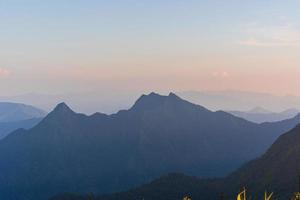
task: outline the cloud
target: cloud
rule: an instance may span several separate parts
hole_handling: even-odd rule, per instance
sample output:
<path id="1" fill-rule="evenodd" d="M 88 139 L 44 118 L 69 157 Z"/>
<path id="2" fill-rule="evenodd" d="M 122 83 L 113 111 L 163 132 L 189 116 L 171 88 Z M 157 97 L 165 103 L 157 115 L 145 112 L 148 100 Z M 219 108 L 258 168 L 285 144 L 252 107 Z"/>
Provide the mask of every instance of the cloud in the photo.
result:
<path id="1" fill-rule="evenodd" d="M 228 78 L 229 77 L 229 73 L 225 71 L 220 71 L 222 72 L 214 72 L 211 74 L 213 77 L 220 78 Z"/>
<path id="2" fill-rule="evenodd" d="M 280 47 L 287 46 L 300 46 L 300 27 L 294 24 L 286 23 L 281 24 L 277 25 L 271 25 L 265 26 L 259 25 L 255 23 L 247 24 L 244 30 L 245 32 L 245 39 L 238 41 L 238 45 L 251 46 L 271 47 L 282 46 Z"/>
<path id="3" fill-rule="evenodd" d="M 287 46 L 299 46 L 300 44 L 296 43 L 285 42 L 279 41 L 281 42 L 275 41 L 267 41 L 259 40 L 254 38 L 250 38 L 248 39 L 247 39 L 239 41 L 238 42 L 239 45 L 250 46 L 267 47 L 275 47 L 282 46 L 280 47 Z"/>
<path id="4" fill-rule="evenodd" d="M 12 73 L 8 70 L 3 68 L 0 68 L 0 77 L 5 77 L 10 75 Z"/>

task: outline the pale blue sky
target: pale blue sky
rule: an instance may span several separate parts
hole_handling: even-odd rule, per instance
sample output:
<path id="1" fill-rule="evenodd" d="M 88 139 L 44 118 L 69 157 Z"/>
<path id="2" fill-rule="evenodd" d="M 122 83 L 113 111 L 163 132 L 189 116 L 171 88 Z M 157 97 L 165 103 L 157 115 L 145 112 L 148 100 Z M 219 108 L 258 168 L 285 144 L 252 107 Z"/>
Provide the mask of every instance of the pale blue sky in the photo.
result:
<path id="1" fill-rule="evenodd" d="M 0 89 L 2 95 L 7 95 L 31 92 L 58 93 L 116 89 L 140 91 L 193 90 L 216 90 L 231 89 L 250 90 L 284 94 L 288 93 L 300 95 L 300 78 L 300 59 L 298 55 L 300 51 L 300 0 L 253 0 L 249 1 L 227 0 L 180 1 L 172 0 L 159 1 L 131 0 L 114 1 L 88 0 L 0 0 Z M 271 82 L 266 84 L 265 80 Z"/>

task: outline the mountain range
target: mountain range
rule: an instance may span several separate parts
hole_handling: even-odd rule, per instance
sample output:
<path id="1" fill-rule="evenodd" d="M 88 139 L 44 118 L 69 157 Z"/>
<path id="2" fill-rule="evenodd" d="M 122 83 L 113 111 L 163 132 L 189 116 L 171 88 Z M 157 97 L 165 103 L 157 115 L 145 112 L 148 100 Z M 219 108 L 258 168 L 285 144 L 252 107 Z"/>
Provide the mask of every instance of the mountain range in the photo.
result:
<path id="1" fill-rule="evenodd" d="M 0 102 L 0 122 L 13 122 L 27 120 L 35 118 L 41 118 L 45 116 L 46 116 L 46 112 L 42 110 L 32 106 L 18 103 L 4 102 Z"/>
<path id="2" fill-rule="evenodd" d="M 49 112 L 59 103 L 63 101 L 77 111 L 87 114 L 91 114 L 97 111 L 104 113 L 111 114 L 116 112 L 121 109 L 129 109 L 140 95 L 141 93 L 149 91 L 131 91 L 118 89 L 112 90 L 101 88 L 96 90 L 87 91 L 83 93 L 77 92 L 79 93 L 52 94 L 30 93 L 22 95 L 12 96 L 0 96 L 0 101 L 13 102 L 21 102 L 27 104 L 29 104 Z M 246 111 L 259 106 L 276 113 L 292 108 L 300 109 L 300 96 L 287 95 L 283 96 L 265 93 L 246 91 L 223 90 L 225 91 L 180 91 L 174 92 L 179 96 L 193 103 L 201 105 L 213 111 L 219 110 L 230 111 Z M 160 93 L 167 94 L 164 90 Z"/>
<path id="3" fill-rule="evenodd" d="M 171 93 L 167 97 L 153 93 L 141 96 L 129 110 L 123 110 L 111 115 L 96 113 L 90 116 L 76 113 L 62 102 L 37 125 L 29 130 L 19 129 L 0 141 L 0 199 L 39 200 L 47 199 L 55 194 L 66 192 L 85 193 L 89 192 L 102 193 L 114 192 L 128 189 L 140 185 L 170 172 L 180 172 L 199 177 L 210 177 L 223 176 L 236 169 L 243 163 L 259 156 L 283 133 L 296 126 L 300 121 L 300 114 L 294 118 L 280 122 L 256 124 L 234 116 L 222 111 L 213 112 L 201 106 L 190 103 Z"/>
<path id="4" fill-rule="evenodd" d="M 0 102 L 0 140 L 6 136 L 13 131 L 20 128 L 28 129 L 33 127 L 33 126 L 37 125 L 46 114 L 46 112 L 32 106 L 27 105 L 18 103 Z"/>
<path id="5" fill-rule="evenodd" d="M 295 117 L 296 115 L 300 113 L 300 111 L 297 109 L 290 109 L 280 112 L 276 113 L 276 112 L 269 111 L 265 109 L 260 107 L 256 107 L 248 111 L 226 111 L 238 117 L 240 117 L 249 121 L 257 123 L 270 122 L 282 121 L 283 120 Z"/>
<path id="6" fill-rule="evenodd" d="M 185 99 L 191 102 L 202 105 L 211 110 L 236 110 L 238 111 L 249 110 L 256 107 L 262 107 L 266 109 L 276 113 L 293 108 L 300 109 L 300 96 L 286 95 L 283 96 L 265 93 L 246 91 L 225 90 L 223 91 L 188 91 L 176 92 L 176 94 Z"/>
<path id="7" fill-rule="evenodd" d="M 29 129 L 33 127 L 39 123 L 42 119 L 43 118 L 35 118 L 31 119 L 18 121 L 6 122 L 0 122 L 0 140 L 4 138 L 12 132 L 16 130 L 21 128 L 25 129 Z"/>
<path id="8" fill-rule="evenodd" d="M 138 92 L 107 90 L 109 91 L 103 90 L 99 91 L 95 91 L 80 93 L 52 94 L 30 93 L 22 95 L 12 96 L 0 96 L 0 101 L 15 102 L 24 102 L 22 103 L 33 105 L 46 111 L 49 112 L 58 104 L 61 102 L 66 102 L 70 106 L 80 112 L 87 114 L 91 114 L 97 111 L 110 114 L 114 113 L 122 109 L 127 109 L 131 107 L 135 100 L 139 97 L 140 93 Z"/>

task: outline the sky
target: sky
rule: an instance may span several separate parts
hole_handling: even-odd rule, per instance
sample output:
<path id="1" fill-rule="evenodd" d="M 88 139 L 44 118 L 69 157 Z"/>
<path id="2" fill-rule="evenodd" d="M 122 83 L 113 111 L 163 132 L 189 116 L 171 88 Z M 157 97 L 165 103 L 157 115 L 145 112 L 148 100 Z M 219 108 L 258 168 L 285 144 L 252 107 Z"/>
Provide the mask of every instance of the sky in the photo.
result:
<path id="1" fill-rule="evenodd" d="M 242 90 L 273 93 L 279 95 L 300 95 L 300 11 L 300 0 L 253 0 L 249 1 L 235 0 L 127 0 L 44 0 L 0 0 L 0 96 L 30 93 L 57 94 L 68 93 L 81 93 L 93 91 L 136 91 L 140 92 L 157 91 L 212 90 Z"/>

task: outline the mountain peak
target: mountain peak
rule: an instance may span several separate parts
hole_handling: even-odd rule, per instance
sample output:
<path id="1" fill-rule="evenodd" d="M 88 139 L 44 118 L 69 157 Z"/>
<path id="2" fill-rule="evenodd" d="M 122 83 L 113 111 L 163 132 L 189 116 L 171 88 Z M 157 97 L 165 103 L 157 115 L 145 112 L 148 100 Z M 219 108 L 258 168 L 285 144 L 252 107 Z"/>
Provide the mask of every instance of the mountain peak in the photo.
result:
<path id="1" fill-rule="evenodd" d="M 67 121 L 74 117 L 76 113 L 72 110 L 69 107 L 66 103 L 63 102 L 58 104 L 57 105 L 53 110 L 53 111 L 48 114 L 42 121 L 40 124 L 42 124 L 42 125 L 51 123 L 59 121 L 61 123 L 65 122 L 67 119 Z"/>
<path id="2" fill-rule="evenodd" d="M 60 103 L 55 107 L 56 108 L 52 111 L 57 112 L 73 112 L 68 105 L 64 102 Z"/>
<path id="3" fill-rule="evenodd" d="M 250 113 L 252 113 L 257 114 L 257 113 L 261 114 L 265 114 L 272 113 L 272 112 L 262 107 L 258 107 L 260 106 L 256 107 L 248 111 Z"/>
<path id="4" fill-rule="evenodd" d="M 170 92 L 168 96 L 170 98 L 171 98 L 182 99 L 174 93 L 172 92 Z"/>
<path id="5" fill-rule="evenodd" d="M 149 93 L 151 94 L 146 95 L 144 94 L 137 100 L 132 108 L 132 109 L 136 110 L 145 109 L 150 109 L 161 106 L 168 102 L 173 102 L 175 101 L 180 102 L 182 101 L 183 103 L 183 100 L 179 98 L 176 94 L 172 93 L 171 93 L 167 96 L 161 95 L 157 93 L 153 92 Z"/>
<path id="6" fill-rule="evenodd" d="M 47 117 L 52 116 L 62 116 L 64 117 L 69 116 L 75 114 L 75 113 L 66 103 L 62 102 L 63 103 L 59 103 Z"/>

